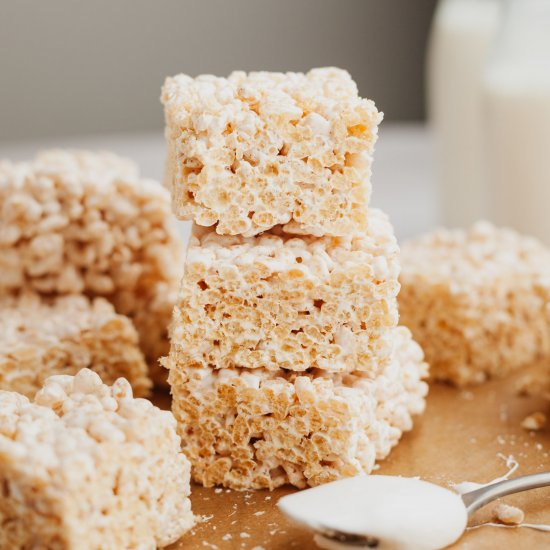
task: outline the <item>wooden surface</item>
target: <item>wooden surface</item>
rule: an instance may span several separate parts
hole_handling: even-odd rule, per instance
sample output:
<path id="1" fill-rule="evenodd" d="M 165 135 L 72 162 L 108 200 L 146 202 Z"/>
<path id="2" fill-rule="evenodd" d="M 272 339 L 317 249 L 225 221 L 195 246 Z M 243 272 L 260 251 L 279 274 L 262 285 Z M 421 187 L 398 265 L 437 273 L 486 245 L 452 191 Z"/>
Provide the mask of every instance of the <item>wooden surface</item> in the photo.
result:
<path id="1" fill-rule="evenodd" d="M 546 429 L 535 433 L 523 430 L 519 424 L 527 414 L 547 408 L 547 404 L 539 399 L 519 397 L 516 390 L 518 375 L 505 381 L 491 382 L 483 386 L 464 391 L 441 385 L 432 386 L 425 415 L 416 422 L 414 430 L 406 435 L 387 460 L 382 463 L 378 473 L 420 477 L 444 486 L 463 481 L 487 482 L 508 471 L 503 458 L 511 454 L 521 465 L 514 476 L 550 470 L 550 430 Z M 278 498 L 292 490 L 287 488 L 275 491 L 238 492 L 194 486 L 192 499 L 194 513 L 204 516 L 204 521 L 200 523 L 180 541 L 172 546 L 171 550 L 196 549 L 204 548 L 264 550 L 295 548 L 307 550 L 316 548 L 310 532 L 291 524 L 277 511 L 276 504 Z M 479 550 L 500 548 L 515 549 L 534 549 L 550 547 L 550 533 L 537 532 L 526 528 L 515 529 L 483 527 L 467 532 L 453 548 Z M 550 489 L 539 489 L 503 499 L 508 503 L 520 506 L 526 513 L 526 522 L 550 524 Z M 491 505 L 476 514 L 472 523 L 487 521 L 490 517 Z"/>

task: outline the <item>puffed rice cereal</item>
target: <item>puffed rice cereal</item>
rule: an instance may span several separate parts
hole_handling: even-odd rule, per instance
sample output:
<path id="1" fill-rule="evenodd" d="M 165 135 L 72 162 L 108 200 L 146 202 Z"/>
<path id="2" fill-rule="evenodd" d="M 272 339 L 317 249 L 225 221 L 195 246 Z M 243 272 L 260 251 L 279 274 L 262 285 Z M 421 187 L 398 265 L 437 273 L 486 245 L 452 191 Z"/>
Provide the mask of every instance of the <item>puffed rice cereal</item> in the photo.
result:
<path id="1" fill-rule="evenodd" d="M 0 299 L 0 389 L 18 392 L 30 398 L 41 388 L 46 378 L 56 374 L 75 374 L 85 366 L 97 372 L 106 383 L 112 383 L 121 376 L 129 380 L 136 395 L 145 395 L 151 386 L 146 363 L 138 344 L 138 336 L 132 322 L 126 317 L 115 313 L 113 306 L 103 298 L 90 299 L 84 296 L 69 295 L 56 298 L 43 298 L 31 292 L 18 297 L 6 296 Z"/>
<path id="2" fill-rule="evenodd" d="M 482 382 L 491 377 L 499 377 L 550 354 L 550 252 L 538 240 L 523 236 L 509 229 L 499 229 L 485 222 L 480 222 L 467 231 L 457 230 L 439 230 L 404 244 L 402 248 L 401 291 L 398 298 L 401 323 L 409 327 L 424 350 L 434 378 L 449 381 L 459 386 Z"/>
<path id="3" fill-rule="evenodd" d="M 383 459 L 398 442 L 403 432 L 412 429 L 412 415 L 420 414 L 424 410 L 427 385 L 422 380 L 428 373 L 421 348 L 414 342 L 405 327 L 392 329 L 395 348 L 393 359 L 377 377 L 371 378 L 363 372 L 331 373 L 314 369 L 305 373 L 279 370 L 229 368 L 217 370 L 208 367 L 181 365 L 172 357 L 166 360 L 173 397 L 173 411 L 178 423 L 184 451 L 192 463 L 192 475 L 196 481 L 206 486 L 221 485 L 239 490 L 265 488 L 272 489 L 288 483 L 300 488 L 317 485 L 343 477 L 370 473 L 378 460 Z"/>
<path id="4" fill-rule="evenodd" d="M 194 79 L 182 74 L 166 79 L 161 98 L 165 108 L 167 149 L 166 182 L 172 193 L 173 210 L 180 219 L 193 220 L 200 226 L 215 226 L 219 234 L 253 236 L 282 223 L 286 232 L 303 234 L 340 236 L 365 229 L 367 208 L 371 191 L 370 179 L 373 150 L 382 116 L 372 101 L 358 97 L 357 86 L 346 71 L 335 68 L 317 68 L 306 73 L 234 72 L 224 79 L 204 74 Z"/>
<path id="5" fill-rule="evenodd" d="M 335 372 L 361 370 L 375 373 L 389 359 L 392 345 L 390 335 L 398 321 L 397 302 L 399 266 L 398 249 L 390 223 L 380 211 L 371 208 L 366 232 L 343 237 L 297 237 L 274 231 L 255 237 L 221 236 L 211 229 L 202 230 L 196 226 L 188 249 L 183 280 L 171 327 L 171 359 L 181 366 L 224 368 L 258 368 L 303 371 L 314 368 Z"/>
<path id="6" fill-rule="evenodd" d="M 190 502 L 190 464 L 180 450 L 180 440 L 176 433 L 174 416 L 169 412 L 160 410 L 144 399 L 134 399 L 128 382 L 121 378 L 111 386 L 103 385 L 98 375 L 85 368 L 74 376 L 62 375 L 50 377 L 33 401 L 15 392 L 0 391 L 0 548 L 97 549 L 152 549 L 172 544 L 195 523 Z"/>
<path id="7" fill-rule="evenodd" d="M 105 297 L 113 303 L 117 312 L 132 317 L 140 336 L 140 343 L 154 374 L 161 370 L 156 367 L 158 358 L 168 351 L 167 329 L 178 285 L 182 263 L 182 255 L 176 227 L 171 215 L 169 193 L 156 182 L 140 178 L 136 166 L 131 162 L 109 153 L 55 150 L 41 153 L 33 161 L 21 163 L 0 162 L 0 295 L 28 288 L 43 294 L 84 294 Z"/>

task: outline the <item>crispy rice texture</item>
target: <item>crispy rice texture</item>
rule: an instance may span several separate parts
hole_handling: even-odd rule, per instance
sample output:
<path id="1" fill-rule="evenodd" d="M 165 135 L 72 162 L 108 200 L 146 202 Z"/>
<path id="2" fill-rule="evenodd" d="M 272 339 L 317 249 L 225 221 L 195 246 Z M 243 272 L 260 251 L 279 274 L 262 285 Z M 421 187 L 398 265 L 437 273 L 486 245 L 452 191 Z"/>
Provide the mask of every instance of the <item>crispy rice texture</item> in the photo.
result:
<path id="1" fill-rule="evenodd" d="M 191 238 L 186 261 L 185 272 L 171 327 L 171 356 L 179 365 L 224 368 L 242 367 L 304 371 L 312 367 L 329 371 L 376 370 L 389 358 L 391 351 L 390 328 L 397 326 L 398 317 L 396 297 L 399 288 L 398 279 L 399 272 L 398 247 L 386 216 L 373 208 L 369 213 L 367 232 L 346 237 L 291 237 L 282 232 L 248 238 L 221 236 L 211 229 Z"/>
<path id="2" fill-rule="evenodd" d="M 400 322 L 409 327 L 424 350 L 434 378 L 451 382 L 459 386 L 480 383 L 491 377 L 499 377 L 550 354 L 550 252 L 539 242 L 506 229 L 499 229 L 485 222 L 480 222 L 467 231 L 440 230 L 404 244 L 402 250 L 401 291 L 399 295 Z"/>
<path id="3" fill-rule="evenodd" d="M 84 368 L 75 376 L 62 375 L 50 377 L 32 402 L 18 393 L 0 391 L 0 549 L 29 548 L 67 549 L 84 548 L 94 550 L 113 548 L 153 549 L 173 543 L 194 524 L 190 504 L 190 464 L 180 450 L 180 440 L 176 433 L 174 418 L 170 412 L 160 410 L 144 399 L 133 399 L 129 383 L 121 377 L 112 387 L 103 385 L 98 375 Z"/>
<path id="4" fill-rule="evenodd" d="M 215 226 L 219 234 L 253 236 L 280 224 L 290 233 L 318 235 L 344 235 L 364 229 L 366 212 L 371 192 L 370 176 L 373 150 L 382 116 L 372 101 L 358 97 L 357 86 L 346 71 L 335 68 L 318 68 L 306 73 L 233 72 L 227 79 L 204 74 L 194 79 L 182 74 L 166 79 L 161 98 L 165 108 L 167 149 L 166 185 L 171 189 L 174 213 L 181 219 L 193 220 L 200 226 Z"/>
<path id="5" fill-rule="evenodd" d="M 126 317 L 115 313 L 112 304 L 101 298 L 90 299 L 84 296 L 69 295 L 57 298 L 45 299 L 35 294 L 28 294 L 18 297 L 0 297 L 0 389 L 18 392 L 30 398 L 41 388 L 46 378 L 58 374 L 74 374 L 86 367 L 98 373 L 105 382 L 111 384 L 120 377 L 128 379 L 136 395 L 145 395 L 151 386 L 147 366 L 138 345 L 138 335 L 131 321 Z"/>
<path id="6" fill-rule="evenodd" d="M 289 483 L 300 488 L 317 485 L 343 477 L 372 472 L 376 460 L 385 458 L 405 431 L 412 428 L 411 416 L 423 412 L 428 385 L 421 380 L 428 374 L 421 349 L 411 338 L 410 333 L 404 326 L 393 329 L 394 357 L 381 374 L 373 379 L 361 372 L 332 374 L 319 370 L 306 373 L 280 370 L 275 372 L 264 369 L 215 369 L 180 365 L 172 357 L 166 360 L 173 397 L 173 412 L 176 417 L 184 451 L 192 463 L 192 475 L 196 481 L 206 486 L 221 485 L 240 490 L 246 489 L 273 488 Z"/>
<path id="7" fill-rule="evenodd" d="M 182 261 L 181 246 L 171 211 L 169 193 L 154 181 L 141 179 L 134 163 L 109 153 L 53 150 L 39 154 L 33 161 L 22 163 L 0 162 L 0 295 L 28 288 L 46 295 L 83 293 L 93 296 L 103 296 L 113 303 L 118 313 L 130 316 L 136 324 L 142 348 L 155 373 L 159 373 L 157 359 L 168 351 L 167 327 L 177 291 Z"/>

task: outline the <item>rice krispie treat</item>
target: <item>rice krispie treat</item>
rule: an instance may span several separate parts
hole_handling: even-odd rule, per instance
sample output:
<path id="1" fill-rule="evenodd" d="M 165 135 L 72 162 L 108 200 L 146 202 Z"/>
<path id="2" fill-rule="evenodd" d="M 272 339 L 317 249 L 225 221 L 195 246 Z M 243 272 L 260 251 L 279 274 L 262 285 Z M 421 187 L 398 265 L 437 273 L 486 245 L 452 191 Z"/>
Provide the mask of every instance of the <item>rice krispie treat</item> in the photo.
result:
<path id="1" fill-rule="evenodd" d="M 184 451 L 192 463 L 192 476 L 206 487 L 218 484 L 236 489 L 274 488 L 289 483 L 298 487 L 313 486 L 340 478 L 371 472 L 376 460 L 384 459 L 404 432 L 412 427 L 411 415 L 423 412 L 427 385 L 421 380 L 428 373 L 421 350 L 404 327 L 394 328 L 395 353 L 381 374 L 372 380 L 364 373 L 329 374 L 325 371 L 310 371 L 306 373 L 260 369 L 215 369 L 180 365 L 171 356 L 167 361 L 173 397 L 173 411 L 176 417 Z"/>
<path id="2" fill-rule="evenodd" d="M 35 294 L 26 294 L 19 297 L 6 296 L 0 299 L 0 389 L 18 392 L 29 397 L 34 396 L 49 376 L 57 374 L 75 374 L 85 366 L 97 372 L 106 383 L 112 383 L 121 376 L 128 379 L 137 395 L 146 394 L 151 385 L 143 356 L 138 344 L 138 336 L 132 323 L 127 317 L 115 313 L 112 304 L 102 298 L 90 299 L 79 294 L 47 299 Z"/>
<path id="3" fill-rule="evenodd" d="M 191 237 L 182 284 L 171 327 L 171 355 L 179 365 L 224 368 L 242 367 L 304 371 L 313 367 L 329 371 L 377 370 L 391 353 L 390 328 L 398 324 L 397 300 L 399 270 L 398 249 L 391 225 L 380 211 L 373 209 L 369 213 L 369 223 L 366 232 L 345 237 L 293 237 L 279 231 L 255 237 L 221 236 L 211 229 Z"/>
<path id="4" fill-rule="evenodd" d="M 97 549 L 153 549 L 171 544 L 193 525 L 194 519 L 190 506 L 190 463 L 181 452 L 174 419 L 170 412 L 160 410 L 144 399 L 133 399 L 129 383 L 121 378 L 111 387 L 103 385 L 98 375 L 84 368 L 75 376 L 60 375 L 49 378 L 33 402 L 14 392 L 0 391 L 0 548 Z"/>
<path id="5" fill-rule="evenodd" d="M 166 184 L 171 189 L 174 213 L 181 219 L 193 220 L 201 226 L 215 226 L 219 234 L 253 236 L 282 223 L 288 232 L 317 235 L 343 235 L 363 229 L 371 190 L 370 177 L 373 150 L 382 116 L 372 101 L 358 97 L 357 86 L 346 71 L 335 68 L 319 68 L 306 73 L 233 72 L 227 79 L 204 74 L 194 79 L 182 74 L 166 79 L 161 99 L 165 107 L 167 148 Z"/>
<path id="6" fill-rule="evenodd" d="M 169 193 L 156 182 L 140 178 L 136 166 L 131 162 L 109 153 L 58 150 L 41 153 L 31 162 L 20 163 L 0 162 L 0 294 L 30 288 L 43 294 L 85 294 L 106 297 L 114 304 L 117 312 L 130 316 L 135 321 L 146 358 L 153 364 L 168 350 L 167 327 L 179 281 L 182 257 L 176 226 L 171 214 Z"/>
<path id="7" fill-rule="evenodd" d="M 449 381 L 459 386 L 482 382 L 488 378 L 504 375 L 550 353 L 550 252 L 539 242 L 506 229 L 498 229 L 487 223 L 481 221 L 466 232 L 461 230 L 440 230 L 407 243 L 402 248 L 401 291 L 399 295 L 400 322 L 409 327 L 424 350 L 434 378 Z"/>

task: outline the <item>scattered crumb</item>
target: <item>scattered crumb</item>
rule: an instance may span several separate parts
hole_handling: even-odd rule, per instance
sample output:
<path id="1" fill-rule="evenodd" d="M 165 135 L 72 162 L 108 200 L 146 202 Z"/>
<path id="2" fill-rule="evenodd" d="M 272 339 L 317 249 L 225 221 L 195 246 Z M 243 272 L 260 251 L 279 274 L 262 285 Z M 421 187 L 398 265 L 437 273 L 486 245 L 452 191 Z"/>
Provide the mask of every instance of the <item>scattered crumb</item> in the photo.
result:
<path id="1" fill-rule="evenodd" d="M 264 547 L 260 546 L 255 546 L 251 549 L 254 550 L 265 550 Z"/>
<path id="2" fill-rule="evenodd" d="M 210 521 L 214 516 L 215 515 L 208 515 L 210 516 L 204 515 L 200 516 L 199 515 L 199 520 L 202 524 L 203 523 Z"/>
<path id="3" fill-rule="evenodd" d="M 260 516 L 265 514 L 265 511 L 258 511 L 253 514 L 256 516 Z"/>
<path id="4" fill-rule="evenodd" d="M 503 403 L 500 407 L 499 417 L 500 417 L 501 422 L 506 423 L 509 419 L 509 415 L 507 406 L 504 404 Z"/>
<path id="5" fill-rule="evenodd" d="M 222 538 L 223 541 L 227 541 L 232 540 L 232 535 L 230 533 L 226 533 L 228 534 L 225 534 Z"/>
<path id="6" fill-rule="evenodd" d="M 249 534 L 246 532 L 241 532 L 240 534 L 240 538 L 250 538 L 250 534 Z"/>
<path id="7" fill-rule="evenodd" d="M 499 503 L 493 510 L 493 515 L 494 519 L 504 524 L 509 525 L 518 525 L 522 523 L 524 519 L 524 512 L 520 508 L 513 506 L 508 505 L 504 503 Z"/>
<path id="8" fill-rule="evenodd" d="M 525 417 L 521 423 L 521 427 L 527 430 L 531 430 L 536 431 L 540 430 L 545 427 L 547 422 L 547 418 L 545 414 L 541 412 L 536 412 L 532 414 Z"/>
<path id="9" fill-rule="evenodd" d="M 223 492 L 223 489 L 221 488 L 217 488 L 214 490 L 215 494 L 219 494 Z"/>
<path id="10" fill-rule="evenodd" d="M 271 500 L 272 497 L 270 496 L 266 496 L 264 500 L 267 501 Z"/>

